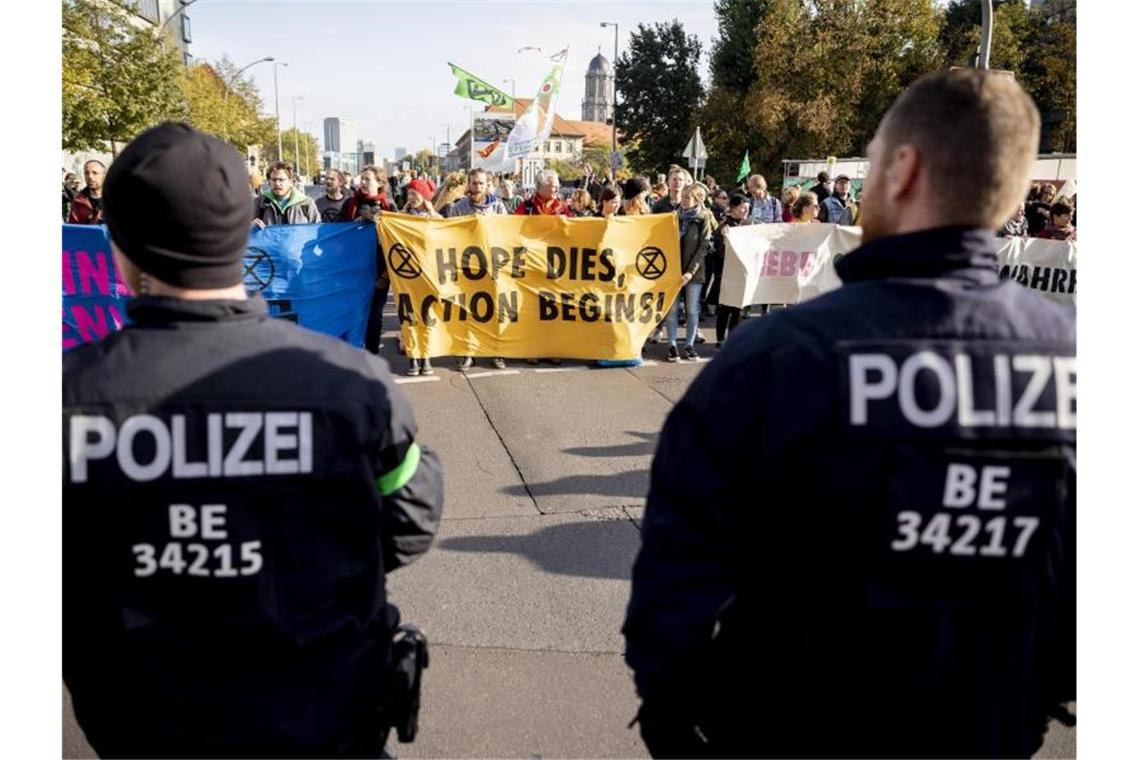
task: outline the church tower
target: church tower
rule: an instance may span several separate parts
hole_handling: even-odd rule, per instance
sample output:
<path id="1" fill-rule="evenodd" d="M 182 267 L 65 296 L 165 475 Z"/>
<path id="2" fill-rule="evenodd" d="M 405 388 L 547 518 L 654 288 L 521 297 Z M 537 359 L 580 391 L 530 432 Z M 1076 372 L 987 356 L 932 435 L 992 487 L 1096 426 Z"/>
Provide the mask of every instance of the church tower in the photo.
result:
<path id="1" fill-rule="evenodd" d="M 607 122 L 613 118 L 614 88 L 614 73 L 610 62 L 600 54 L 600 47 L 599 53 L 590 61 L 585 80 L 585 95 L 582 105 L 582 121 Z"/>

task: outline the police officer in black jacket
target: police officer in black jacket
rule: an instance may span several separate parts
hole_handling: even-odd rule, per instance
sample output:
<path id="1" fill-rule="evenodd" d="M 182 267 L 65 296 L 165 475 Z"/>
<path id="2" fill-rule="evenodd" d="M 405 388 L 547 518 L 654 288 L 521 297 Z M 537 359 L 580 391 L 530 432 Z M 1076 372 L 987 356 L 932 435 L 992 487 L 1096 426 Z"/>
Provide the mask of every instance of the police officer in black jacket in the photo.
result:
<path id="1" fill-rule="evenodd" d="M 1075 696 L 1075 459 L 1076 391 L 1074 310 L 997 276 L 994 232 L 1023 197 L 1038 145 L 1039 115 L 1012 77 L 971 69 L 929 74 L 903 93 L 887 113 L 870 147 L 862 246 L 836 264 L 843 288 L 740 327 L 671 412 L 658 443 L 624 634 L 642 705 L 639 715 L 643 738 L 654 756 L 1029 757 L 1041 744 L 1048 716 Z"/>
<path id="2" fill-rule="evenodd" d="M 336 340 L 269 317 L 261 297 L 247 298 L 241 280 L 248 229 L 247 174 L 241 157 L 224 143 L 181 124 L 164 124 L 138 136 L 114 162 L 106 180 L 106 216 L 118 266 L 138 296 L 127 306 L 131 324 L 101 342 L 76 349 L 64 356 L 64 674 L 80 724 L 92 746 L 102 756 L 381 756 L 388 727 L 379 713 L 393 695 L 389 672 L 397 609 L 386 601 L 385 574 L 427 552 L 439 523 L 443 494 L 439 459 L 417 439 L 413 413 L 382 361 Z"/>

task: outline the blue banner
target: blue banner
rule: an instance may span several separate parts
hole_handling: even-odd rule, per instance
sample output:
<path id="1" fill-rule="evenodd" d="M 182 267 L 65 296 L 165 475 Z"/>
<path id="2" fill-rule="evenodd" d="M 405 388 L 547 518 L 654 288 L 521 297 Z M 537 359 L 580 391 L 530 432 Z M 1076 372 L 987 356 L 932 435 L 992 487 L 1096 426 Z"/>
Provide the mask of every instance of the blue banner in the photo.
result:
<path id="1" fill-rule="evenodd" d="M 304 327 L 340 338 L 357 347 L 363 346 L 370 305 L 377 276 L 377 235 L 375 226 L 369 224 L 336 223 L 309 225 L 278 225 L 251 231 L 248 250 L 244 262 L 244 280 L 248 292 L 258 293 L 268 301 L 272 315 L 294 321 Z"/>
<path id="2" fill-rule="evenodd" d="M 273 316 L 294 321 L 304 327 L 338 337 L 355 346 L 362 346 L 377 273 L 377 237 L 374 225 L 342 223 L 269 227 L 251 230 L 242 276 L 248 292 L 265 297 Z M 105 226 L 63 225 L 63 350 L 101 339 L 126 323 L 125 302 L 131 293 L 115 269 Z"/>
<path id="3" fill-rule="evenodd" d="M 131 293 L 115 267 L 105 226 L 75 225 L 64 224 L 63 228 L 62 249 L 62 348 L 68 350 L 84 343 L 97 341 L 124 325 L 126 316 L 125 303 Z"/>

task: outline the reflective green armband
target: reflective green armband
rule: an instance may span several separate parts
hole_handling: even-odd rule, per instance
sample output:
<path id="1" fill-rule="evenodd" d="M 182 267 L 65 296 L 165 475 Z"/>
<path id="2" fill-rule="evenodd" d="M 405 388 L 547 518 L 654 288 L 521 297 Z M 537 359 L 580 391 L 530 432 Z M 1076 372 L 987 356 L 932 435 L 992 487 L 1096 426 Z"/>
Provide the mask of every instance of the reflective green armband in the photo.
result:
<path id="1" fill-rule="evenodd" d="M 417 443 L 413 442 L 408 449 L 402 462 L 394 469 L 380 477 L 376 483 L 382 496 L 387 496 L 397 491 L 403 487 L 410 481 L 417 471 L 421 456 L 421 450 Z"/>

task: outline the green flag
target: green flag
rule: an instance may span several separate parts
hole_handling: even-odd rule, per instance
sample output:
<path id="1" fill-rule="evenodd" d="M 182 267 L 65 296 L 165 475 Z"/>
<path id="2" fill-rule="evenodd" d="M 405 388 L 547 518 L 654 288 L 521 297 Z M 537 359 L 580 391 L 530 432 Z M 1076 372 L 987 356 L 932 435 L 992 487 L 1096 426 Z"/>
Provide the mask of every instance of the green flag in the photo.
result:
<path id="1" fill-rule="evenodd" d="M 513 99 L 493 86 L 455 65 L 449 63 L 452 72 L 457 78 L 457 85 L 453 93 L 462 97 L 486 103 L 496 107 L 506 107 L 512 105 Z"/>
<path id="2" fill-rule="evenodd" d="M 751 171 L 751 167 L 747 149 L 739 169 L 737 178 L 737 182 L 740 182 L 747 178 L 747 177 Z"/>

